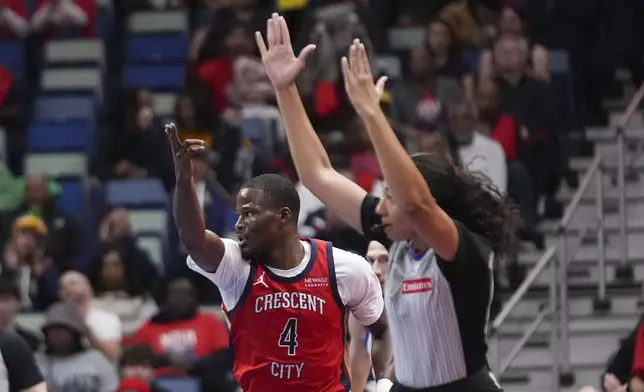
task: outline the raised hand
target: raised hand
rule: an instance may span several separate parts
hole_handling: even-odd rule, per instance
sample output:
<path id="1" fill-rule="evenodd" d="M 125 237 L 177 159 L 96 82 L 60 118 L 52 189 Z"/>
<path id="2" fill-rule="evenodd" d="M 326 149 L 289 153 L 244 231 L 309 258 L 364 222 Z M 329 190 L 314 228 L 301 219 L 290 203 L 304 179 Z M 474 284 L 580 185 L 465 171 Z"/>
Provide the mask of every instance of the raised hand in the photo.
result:
<path id="1" fill-rule="evenodd" d="M 357 39 L 355 39 L 349 50 L 349 56 L 342 58 L 342 69 L 344 77 L 345 88 L 350 99 L 353 105 L 359 114 L 365 114 L 370 111 L 378 109 L 380 97 L 383 93 L 387 77 L 381 77 L 374 86 L 373 78 L 367 54 L 364 45 Z"/>
<path id="2" fill-rule="evenodd" d="M 165 130 L 174 158 L 175 174 L 177 179 L 182 178 L 191 178 L 192 174 L 192 165 L 191 158 L 204 151 L 205 147 L 205 142 L 198 139 L 186 139 L 185 141 L 181 142 L 178 137 L 178 132 L 175 124 L 170 123 L 165 126 Z"/>
<path id="3" fill-rule="evenodd" d="M 315 49 L 315 45 L 307 45 L 300 53 L 298 57 L 295 56 L 291 43 L 288 27 L 284 18 L 276 13 L 273 13 L 271 18 L 267 22 L 267 32 L 268 50 L 260 32 L 255 33 L 256 40 L 267 74 L 273 85 L 277 89 L 285 88 L 293 84 L 305 66 L 306 60 Z"/>

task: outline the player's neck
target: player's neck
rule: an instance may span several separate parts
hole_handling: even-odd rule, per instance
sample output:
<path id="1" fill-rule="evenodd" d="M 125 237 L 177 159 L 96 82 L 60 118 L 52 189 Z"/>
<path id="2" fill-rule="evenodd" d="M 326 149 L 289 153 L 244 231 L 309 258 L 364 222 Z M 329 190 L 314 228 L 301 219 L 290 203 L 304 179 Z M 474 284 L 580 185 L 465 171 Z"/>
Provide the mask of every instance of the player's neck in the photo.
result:
<path id="1" fill-rule="evenodd" d="M 300 265 L 305 254 L 304 248 L 298 236 L 289 236 L 268 255 L 266 265 L 273 268 L 284 270 L 292 269 Z"/>
<path id="2" fill-rule="evenodd" d="M 424 254 L 429 248 L 429 246 L 421 240 L 417 238 L 411 238 L 411 243 L 415 254 Z"/>

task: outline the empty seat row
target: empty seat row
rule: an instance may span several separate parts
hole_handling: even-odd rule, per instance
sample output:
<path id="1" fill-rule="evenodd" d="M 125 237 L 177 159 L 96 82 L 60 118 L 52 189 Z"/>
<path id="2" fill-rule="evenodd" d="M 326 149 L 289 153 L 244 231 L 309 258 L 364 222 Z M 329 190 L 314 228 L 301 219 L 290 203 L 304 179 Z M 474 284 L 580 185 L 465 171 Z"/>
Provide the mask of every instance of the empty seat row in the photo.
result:
<path id="1" fill-rule="evenodd" d="M 45 95 L 76 94 L 88 93 L 93 94 L 97 99 L 101 99 L 103 92 L 103 73 L 99 68 L 78 67 L 59 69 L 47 69 L 43 71 L 41 78 L 41 88 Z M 186 69 L 184 65 L 130 65 L 125 68 L 123 76 L 123 87 L 136 87 L 147 88 L 153 91 L 178 93 L 184 89 L 186 74 Z"/>

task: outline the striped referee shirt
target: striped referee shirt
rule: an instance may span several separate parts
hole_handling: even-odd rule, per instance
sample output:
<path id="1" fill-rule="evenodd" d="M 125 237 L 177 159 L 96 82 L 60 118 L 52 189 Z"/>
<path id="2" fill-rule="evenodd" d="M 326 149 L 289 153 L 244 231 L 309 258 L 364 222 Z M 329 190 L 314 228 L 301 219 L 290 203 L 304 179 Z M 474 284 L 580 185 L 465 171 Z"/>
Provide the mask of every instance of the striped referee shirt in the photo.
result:
<path id="1" fill-rule="evenodd" d="M 440 258 L 431 249 L 421 256 L 414 256 L 409 242 L 397 242 L 390 246 L 389 272 L 385 286 L 385 303 L 394 354 L 396 380 L 407 387 L 424 388 L 445 384 L 467 377 L 487 366 L 486 330 L 493 287 L 491 263 L 493 256 L 491 244 L 486 239 L 472 232 L 459 222 L 455 221 L 459 234 L 459 248 L 454 260 L 448 262 Z M 380 217 L 374 212 L 379 200 L 372 196 L 367 196 L 363 202 L 361 211 L 363 232 L 369 236 L 372 227 L 380 223 Z M 386 241 L 381 235 L 368 239 Z"/>

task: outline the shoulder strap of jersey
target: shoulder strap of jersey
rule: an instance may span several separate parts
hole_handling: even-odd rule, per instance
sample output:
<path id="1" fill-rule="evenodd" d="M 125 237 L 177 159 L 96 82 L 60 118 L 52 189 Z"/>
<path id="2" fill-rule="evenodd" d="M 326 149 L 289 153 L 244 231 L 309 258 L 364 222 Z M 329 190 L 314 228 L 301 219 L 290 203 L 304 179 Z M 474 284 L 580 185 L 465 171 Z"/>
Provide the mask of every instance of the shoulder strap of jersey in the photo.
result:
<path id="1" fill-rule="evenodd" d="M 230 310 L 226 311 L 224 306 L 222 303 L 222 308 L 226 313 L 230 323 L 232 322 L 235 314 L 240 308 L 243 304 L 250 293 L 251 289 L 252 289 L 252 285 L 257 275 L 257 269 L 259 268 L 257 264 L 252 263 L 251 266 L 248 278 L 244 287 L 244 289 L 234 308 Z"/>
<path id="2" fill-rule="evenodd" d="M 345 310 L 345 306 L 339 293 L 338 289 L 333 250 L 333 246 L 331 242 L 327 242 L 319 240 L 314 240 L 318 242 L 318 252 L 320 253 L 317 257 L 323 256 L 326 261 L 328 268 L 329 282 L 333 297 L 338 307 L 343 311 Z"/>

